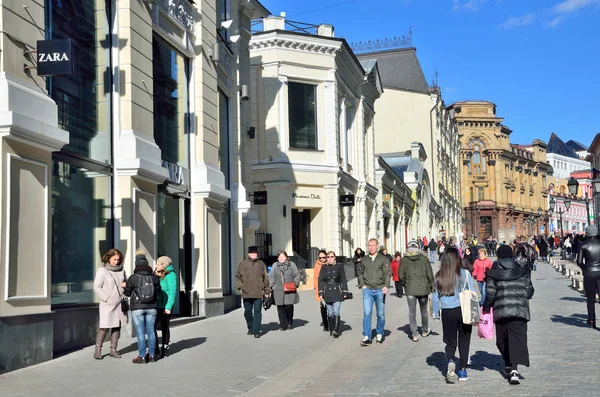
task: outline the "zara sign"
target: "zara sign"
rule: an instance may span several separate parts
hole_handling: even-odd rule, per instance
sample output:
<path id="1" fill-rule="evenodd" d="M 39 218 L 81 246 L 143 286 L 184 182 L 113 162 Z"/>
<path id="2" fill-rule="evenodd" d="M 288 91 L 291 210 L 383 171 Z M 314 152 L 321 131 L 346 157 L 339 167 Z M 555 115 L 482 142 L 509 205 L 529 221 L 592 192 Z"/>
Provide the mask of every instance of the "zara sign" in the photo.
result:
<path id="1" fill-rule="evenodd" d="M 71 39 L 62 39 L 60 40 L 43 40 L 37 42 L 37 72 L 39 76 L 69 75 L 73 75 L 73 67 L 74 63 L 73 48 Z"/>

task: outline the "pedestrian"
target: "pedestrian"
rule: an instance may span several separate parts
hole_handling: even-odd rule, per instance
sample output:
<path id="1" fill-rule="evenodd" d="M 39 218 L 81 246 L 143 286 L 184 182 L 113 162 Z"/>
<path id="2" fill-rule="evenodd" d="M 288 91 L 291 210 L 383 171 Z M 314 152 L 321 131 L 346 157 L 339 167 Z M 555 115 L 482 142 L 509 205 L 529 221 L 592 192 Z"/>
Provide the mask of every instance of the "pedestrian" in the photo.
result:
<path id="1" fill-rule="evenodd" d="M 322 266 L 327 263 L 327 251 L 322 249 L 318 253 L 318 258 L 314 266 L 313 280 L 313 285 L 315 294 L 315 298 L 320 308 L 320 312 L 322 320 L 323 332 L 329 332 L 329 324 L 326 305 L 321 298 L 319 294 L 319 277 Z"/>
<path id="2" fill-rule="evenodd" d="M 269 277 L 267 273 L 266 266 L 263 261 L 258 259 L 258 246 L 249 246 L 247 252 L 247 259 L 240 262 L 236 271 L 236 288 L 242 292 L 242 296 L 244 308 L 244 315 L 247 327 L 247 335 L 252 335 L 256 338 L 261 338 L 262 308 L 262 299 L 267 297 L 271 294 L 271 289 L 269 285 Z"/>
<path id="3" fill-rule="evenodd" d="M 464 290 L 469 289 L 479 294 L 475 281 L 467 270 L 463 269 L 459 253 L 456 248 L 448 248 L 442 259 L 439 270 L 435 276 L 432 299 L 432 312 L 434 318 L 439 319 L 441 314 L 443 334 L 443 340 L 446 346 L 445 351 L 448 363 L 447 367 L 446 380 L 450 383 L 454 383 L 457 379 L 465 382 L 468 378 L 466 369 L 469 362 L 469 352 L 472 330 L 472 325 L 463 323 L 462 318 L 462 311 L 459 297 L 459 293 Z M 459 368 L 457 372 L 455 356 L 457 345 L 459 350 Z"/>
<path id="4" fill-rule="evenodd" d="M 157 318 L 155 330 L 156 336 L 157 353 L 161 359 L 169 355 L 170 331 L 170 322 L 171 314 L 175 301 L 177 293 L 177 276 L 172 265 L 172 261 L 170 257 L 166 256 L 162 256 L 157 259 L 154 274 L 160 278 L 161 291 L 158 297 L 157 310 Z M 157 327 L 160 326 L 162 338 L 162 349 L 159 349 Z"/>
<path id="5" fill-rule="evenodd" d="M 440 241 L 438 245 L 438 251 L 439 259 L 441 262 L 441 258 L 444 252 L 446 247 L 443 241 Z"/>
<path id="6" fill-rule="evenodd" d="M 319 296 L 326 305 L 330 333 L 334 338 L 338 338 L 340 334 L 340 310 L 344 297 L 348 295 L 348 288 L 346 276 L 343 264 L 337 263 L 336 255 L 333 251 L 327 252 L 327 264 L 321 268 L 318 281 L 319 286 L 318 291 Z"/>
<path id="7" fill-rule="evenodd" d="M 358 277 L 358 268 L 359 264 L 364 256 L 365 256 L 365 252 L 359 247 L 357 247 L 354 253 L 353 260 L 355 272 L 355 277 Z"/>
<path id="8" fill-rule="evenodd" d="M 401 258 L 401 252 L 396 252 L 393 260 L 390 265 L 392 276 L 392 280 L 394 281 L 394 285 L 396 290 L 396 296 L 402 299 L 403 293 L 403 288 L 399 276 L 398 276 Z"/>
<path id="9" fill-rule="evenodd" d="M 504 360 L 504 373 L 510 384 L 520 384 L 520 376 L 518 370 L 518 365 L 530 366 L 527 339 L 527 324 L 530 319 L 529 299 L 533 296 L 534 290 L 531 280 L 529 267 L 520 265 L 529 261 L 531 256 L 530 247 L 525 243 L 519 243 L 516 247 L 516 254 L 514 259 L 512 249 L 507 244 L 500 247 L 497 252 L 498 258 L 486 275 L 486 296 L 482 311 L 487 314 L 493 307 L 493 316 L 496 329 L 496 344 Z"/>
<path id="10" fill-rule="evenodd" d="M 358 283 L 363 295 L 363 338 L 360 343 L 362 347 L 371 345 L 372 329 L 372 316 L 373 304 L 375 304 L 377 317 L 376 336 L 376 341 L 378 344 L 383 342 L 385 322 L 385 314 L 384 297 L 387 293 L 391 277 L 390 263 L 387 257 L 381 254 L 377 253 L 378 240 L 372 237 L 368 242 L 368 254 L 363 259 L 359 268 Z"/>
<path id="11" fill-rule="evenodd" d="M 380 248 L 379 253 L 387 258 L 389 258 L 388 259 L 390 263 L 393 259 L 393 257 L 388 253 L 387 248 L 386 246 L 381 245 Z"/>
<path id="12" fill-rule="evenodd" d="M 462 257 L 462 266 L 463 268 L 468 270 L 472 275 L 474 270 L 472 255 L 472 252 L 470 247 L 466 247 L 464 253 Z"/>
<path id="13" fill-rule="evenodd" d="M 431 263 L 434 263 L 435 261 L 435 256 L 438 246 L 438 245 L 433 237 L 432 237 L 428 244 L 429 252 L 429 259 Z"/>
<path id="14" fill-rule="evenodd" d="M 588 318 L 587 323 L 590 328 L 596 328 L 595 302 L 596 298 L 596 294 L 600 294 L 600 240 L 598 236 L 598 229 L 596 225 L 591 225 L 586 228 L 586 238 L 580 246 L 577 258 L 577 264 L 583 270 L 584 284 L 585 295 L 586 293 Z"/>
<path id="15" fill-rule="evenodd" d="M 293 326 L 294 305 L 299 303 L 299 296 L 296 289 L 299 285 L 299 272 L 295 263 L 290 261 L 287 252 L 282 250 L 278 254 L 278 261 L 274 264 L 271 272 L 269 276 L 269 280 L 275 303 L 277 307 L 280 326 L 280 331 L 290 330 Z"/>
<path id="16" fill-rule="evenodd" d="M 420 307 L 422 328 L 421 333 L 422 337 L 427 337 L 430 332 L 428 324 L 428 297 L 432 290 L 433 282 L 433 272 L 431 264 L 418 248 L 418 243 L 414 240 L 409 242 L 406 255 L 401 259 L 399 275 L 405 290 L 409 312 L 409 322 L 413 342 L 419 342 L 419 336 L 417 328 L 416 313 L 416 305 L 418 301 Z"/>
<path id="17" fill-rule="evenodd" d="M 96 359 L 103 359 L 101 349 L 109 330 L 111 331 L 110 340 L 110 356 L 114 358 L 121 358 L 117 350 L 121 327 L 128 323 L 127 313 L 122 312 L 121 303 L 126 277 L 122 261 L 124 256 L 119 250 L 112 248 L 102 258 L 103 266 L 98 269 L 94 281 L 94 291 L 100 300 L 99 307 L 99 327 L 97 331 L 95 348 L 93 357 Z"/>
<path id="18" fill-rule="evenodd" d="M 160 279 L 154 273 L 147 260 L 145 251 L 139 248 L 136 252 L 134 273 L 127 279 L 124 291 L 125 295 L 131 297 L 130 304 L 133 322 L 136 330 L 138 349 L 138 356 L 131 361 L 136 364 L 144 364 L 148 362 L 156 362 L 156 343 L 155 324 L 157 313 L 157 309 L 158 297 L 161 292 Z M 146 335 L 148 340 L 148 352 L 146 352 Z"/>
<path id="19" fill-rule="evenodd" d="M 485 248 L 480 248 L 478 251 L 478 257 L 473 263 L 473 275 L 477 282 L 479 289 L 481 292 L 481 300 L 480 304 L 483 305 L 483 301 L 485 300 L 485 279 L 486 271 L 492 267 L 492 261 L 487 257 Z"/>

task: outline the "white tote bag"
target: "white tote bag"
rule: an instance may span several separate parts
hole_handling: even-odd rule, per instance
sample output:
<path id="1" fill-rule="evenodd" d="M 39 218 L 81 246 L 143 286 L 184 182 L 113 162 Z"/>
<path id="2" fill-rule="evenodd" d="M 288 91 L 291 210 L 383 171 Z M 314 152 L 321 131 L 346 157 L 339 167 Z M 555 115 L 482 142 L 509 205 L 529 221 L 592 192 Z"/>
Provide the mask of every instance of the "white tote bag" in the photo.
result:
<path id="1" fill-rule="evenodd" d="M 459 297 L 461 308 L 462 315 L 462 319 L 464 324 L 474 325 L 478 325 L 480 317 L 479 304 L 478 294 L 471 290 L 471 284 L 469 275 L 465 273 L 466 279 L 463 284 L 461 292 L 459 292 Z"/>

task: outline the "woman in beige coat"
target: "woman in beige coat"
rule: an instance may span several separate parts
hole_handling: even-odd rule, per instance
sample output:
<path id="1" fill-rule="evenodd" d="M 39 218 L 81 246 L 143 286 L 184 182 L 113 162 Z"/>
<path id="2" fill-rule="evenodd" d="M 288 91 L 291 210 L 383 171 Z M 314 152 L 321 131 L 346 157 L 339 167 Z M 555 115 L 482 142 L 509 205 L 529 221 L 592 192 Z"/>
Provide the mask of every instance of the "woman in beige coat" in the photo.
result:
<path id="1" fill-rule="evenodd" d="M 102 257 L 103 267 L 98 269 L 94 282 L 94 290 L 100 299 L 99 308 L 99 328 L 97 332 L 94 356 L 95 359 L 103 359 L 101 351 L 103 343 L 110 328 L 111 331 L 110 342 L 110 356 L 114 358 L 122 358 L 117 352 L 117 348 L 121 326 L 128 323 L 127 315 L 121 311 L 121 301 L 126 278 L 122 263 L 123 255 L 118 249 L 111 249 Z"/>

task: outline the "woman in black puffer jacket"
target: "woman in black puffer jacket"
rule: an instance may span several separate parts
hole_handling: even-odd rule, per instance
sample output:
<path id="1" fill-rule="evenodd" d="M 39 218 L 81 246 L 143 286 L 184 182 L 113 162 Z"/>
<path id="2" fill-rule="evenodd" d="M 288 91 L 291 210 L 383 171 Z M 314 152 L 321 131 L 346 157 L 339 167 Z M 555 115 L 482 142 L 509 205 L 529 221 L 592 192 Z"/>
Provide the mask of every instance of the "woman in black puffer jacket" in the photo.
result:
<path id="1" fill-rule="evenodd" d="M 497 252 L 498 259 L 486 273 L 486 296 L 483 307 L 483 312 L 490 312 L 490 307 L 494 309 L 493 317 L 496 328 L 496 344 L 505 362 L 505 373 L 511 384 L 519 384 L 520 380 L 517 368 L 519 364 L 529 367 L 529 356 L 527 344 L 527 323 L 530 319 L 529 299 L 533 297 L 534 291 L 530 274 L 531 247 L 524 243 L 517 245 L 514 260 L 511 247 L 507 245 L 501 246 Z"/>

